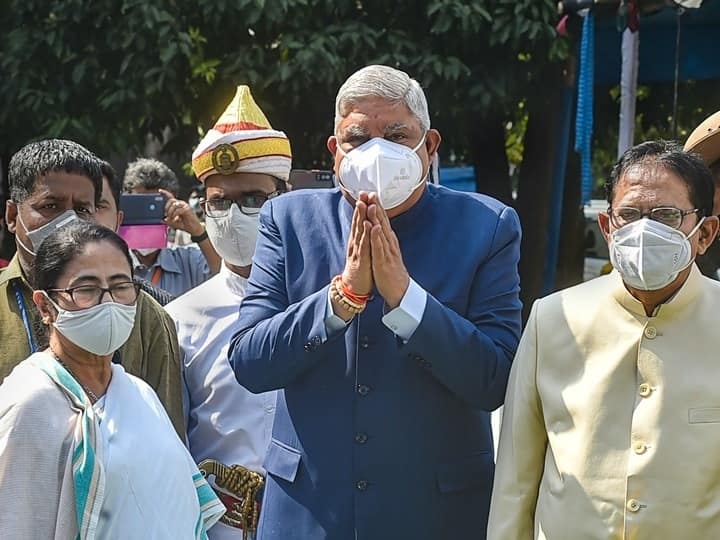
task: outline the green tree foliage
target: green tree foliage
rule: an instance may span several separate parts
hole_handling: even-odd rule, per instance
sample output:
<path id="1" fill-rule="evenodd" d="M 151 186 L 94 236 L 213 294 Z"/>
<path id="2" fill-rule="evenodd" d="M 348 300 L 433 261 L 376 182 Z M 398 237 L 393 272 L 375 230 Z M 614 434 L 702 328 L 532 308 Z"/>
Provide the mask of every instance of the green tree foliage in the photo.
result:
<path id="1" fill-rule="evenodd" d="M 0 121 L 4 129 L 0 150 L 4 157 L 32 138 L 51 136 L 73 137 L 102 153 L 130 154 L 142 147 L 146 134 L 164 135 L 168 150 L 188 156 L 204 130 L 211 126 L 239 84 L 249 84 L 274 125 L 290 134 L 298 166 L 320 165 L 326 158 L 323 142 L 332 129 L 333 99 L 339 85 L 351 72 L 368 63 L 385 63 L 407 70 L 427 87 L 434 123 L 444 131 L 446 155 L 452 149 L 461 161 L 470 157 L 474 125 L 489 112 L 514 120 L 518 102 L 528 93 L 541 66 L 563 54 L 562 43 L 554 39 L 555 3 L 551 0 L 432 0 L 426 3 L 344 0 L 217 0 L 213 1 L 71 0 L 60 2 L 8 0 L 1 16 L 7 30 L 0 36 Z"/>
<path id="2" fill-rule="evenodd" d="M 5 29 L 0 38 L 0 123 L 3 127 L 2 154 L 6 155 L 32 138 L 63 136 L 84 142 L 100 152 L 120 151 L 140 146 L 146 133 L 160 133 L 167 125 L 173 130 L 183 121 L 192 81 L 188 66 L 195 45 L 171 3 L 164 8 L 144 1 L 98 2 L 75 0 L 53 2 L 29 1 L 11 1 L 2 17 Z"/>
<path id="3" fill-rule="evenodd" d="M 635 120 L 635 142 L 660 139 L 685 141 L 693 130 L 709 115 L 720 109 L 720 97 L 717 81 L 713 80 L 703 81 L 683 81 L 679 86 L 677 120 L 677 136 L 673 132 L 673 81 L 639 86 Z M 617 112 L 620 104 L 620 90 L 617 86 L 598 88 L 596 92 L 596 124 L 593 147 L 593 172 L 595 180 L 594 198 L 605 198 L 604 184 L 617 158 L 617 152 L 619 121 Z"/>
<path id="4" fill-rule="evenodd" d="M 441 162 L 454 155 L 458 162 L 475 165 L 479 190 L 512 203 L 508 156 L 517 165 L 531 147 L 525 175 L 520 174 L 519 209 L 524 228 L 524 274 L 541 274 L 547 212 L 536 214 L 535 209 L 549 207 L 550 165 L 554 153 L 551 109 L 563 81 L 559 62 L 567 53 L 567 43 L 555 37 L 556 0 L 429 0 L 425 2 L 373 0 L 81 0 L 54 2 L 35 0 L 5 0 L 0 17 L 6 30 L 0 34 L 0 160 L 5 164 L 14 150 L 33 138 L 59 136 L 75 139 L 102 155 L 138 156 L 149 133 L 163 141 L 163 152 L 188 161 L 195 145 L 229 102 L 238 84 L 248 84 L 275 128 L 286 131 L 292 143 L 295 168 L 328 167 L 330 159 L 324 143 L 333 130 L 334 98 L 342 80 L 361 67 L 376 62 L 402 68 L 420 81 L 428 95 L 433 125 L 442 132 Z M 538 284 L 522 287 L 527 306 L 539 291 Z"/>

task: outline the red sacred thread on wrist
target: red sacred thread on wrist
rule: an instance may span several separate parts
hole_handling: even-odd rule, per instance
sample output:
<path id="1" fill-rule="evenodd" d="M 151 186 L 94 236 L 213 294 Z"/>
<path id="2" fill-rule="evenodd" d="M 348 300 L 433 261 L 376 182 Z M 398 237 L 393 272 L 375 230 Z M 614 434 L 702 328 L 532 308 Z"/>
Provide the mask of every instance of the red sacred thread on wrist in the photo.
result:
<path id="1" fill-rule="evenodd" d="M 369 293 L 368 295 L 363 295 L 356 293 L 348 286 L 344 283 L 341 276 L 337 276 L 336 280 L 337 279 L 340 286 L 340 290 L 341 294 L 354 303 L 362 305 L 366 304 L 370 297 Z"/>
<path id="2" fill-rule="evenodd" d="M 342 294 L 354 302 L 364 304 L 370 299 L 370 295 L 363 295 L 356 293 L 348 286 L 344 282 L 340 281 Z"/>

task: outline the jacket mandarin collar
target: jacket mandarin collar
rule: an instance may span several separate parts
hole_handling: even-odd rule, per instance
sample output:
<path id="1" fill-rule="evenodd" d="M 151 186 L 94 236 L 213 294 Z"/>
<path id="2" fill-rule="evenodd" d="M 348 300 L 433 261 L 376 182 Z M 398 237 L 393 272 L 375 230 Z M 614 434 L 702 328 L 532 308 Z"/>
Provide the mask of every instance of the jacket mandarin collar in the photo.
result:
<path id="1" fill-rule="evenodd" d="M 693 263 L 689 274 L 685 282 L 680 288 L 669 300 L 657 307 L 652 317 L 666 316 L 671 316 L 681 311 L 697 300 L 701 290 L 701 280 L 704 279 L 695 263 Z M 613 270 L 611 275 L 615 281 L 615 286 L 613 292 L 613 296 L 618 303 L 624 308 L 634 314 L 643 317 L 647 317 L 643 304 L 630 293 L 623 282 L 621 277 L 617 270 Z"/>
<path id="2" fill-rule="evenodd" d="M 414 205 L 404 212 L 390 220 L 391 227 L 397 232 L 410 228 L 416 227 L 418 223 L 418 219 L 424 214 L 426 208 L 430 202 L 432 197 L 431 191 L 436 187 L 425 182 L 422 195 Z"/>
<path id="3" fill-rule="evenodd" d="M 410 226 L 411 227 L 417 222 L 417 218 L 423 215 L 425 209 L 433 197 L 431 190 L 437 189 L 434 186 L 426 182 L 422 195 L 418 201 L 411 207 L 401 214 L 390 219 L 391 226 L 394 231 L 402 230 Z M 351 223 L 354 207 L 342 194 L 342 192 L 337 188 L 340 194 L 340 210 L 342 215 L 347 223 Z"/>

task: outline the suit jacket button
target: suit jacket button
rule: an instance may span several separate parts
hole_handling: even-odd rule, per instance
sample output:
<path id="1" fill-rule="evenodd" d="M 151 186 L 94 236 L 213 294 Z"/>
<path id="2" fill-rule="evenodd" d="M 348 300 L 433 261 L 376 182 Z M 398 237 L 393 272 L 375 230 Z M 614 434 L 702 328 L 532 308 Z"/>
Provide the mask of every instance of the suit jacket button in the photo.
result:
<path id="1" fill-rule="evenodd" d="M 360 345 L 361 349 L 366 350 L 368 349 L 370 345 L 370 341 L 368 336 L 363 336 L 360 340 Z"/>
<path id="2" fill-rule="evenodd" d="M 320 336 L 314 336 L 311 338 L 311 342 L 316 346 L 320 346 L 318 345 L 322 344 L 322 340 Z"/>
<path id="3" fill-rule="evenodd" d="M 361 480 L 356 482 L 356 488 L 360 491 L 364 491 L 368 489 L 369 483 L 369 482 L 365 480 Z"/>
<path id="4" fill-rule="evenodd" d="M 368 438 L 367 434 L 363 433 L 357 433 L 355 436 L 355 442 L 359 444 L 364 444 L 367 442 Z"/>
<path id="5" fill-rule="evenodd" d="M 360 383 L 357 387 L 357 391 L 360 396 L 366 396 L 370 391 L 370 387 L 366 385 Z"/>
<path id="6" fill-rule="evenodd" d="M 312 352 L 310 351 L 314 350 L 313 344 L 311 342 L 307 342 L 304 346 L 304 350 L 307 352 Z"/>
<path id="7" fill-rule="evenodd" d="M 419 364 L 422 368 L 430 370 L 432 366 L 432 363 L 428 360 L 422 357 L 423 356 L 416 355 L 414 358 Z"/>

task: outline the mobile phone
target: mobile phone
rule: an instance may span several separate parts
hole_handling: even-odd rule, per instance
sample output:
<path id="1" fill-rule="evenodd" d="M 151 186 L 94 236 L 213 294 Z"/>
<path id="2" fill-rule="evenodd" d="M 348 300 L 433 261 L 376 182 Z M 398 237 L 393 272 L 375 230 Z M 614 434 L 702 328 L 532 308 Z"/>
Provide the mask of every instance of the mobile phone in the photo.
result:
<path id="1" fill-rule="evenodd" d="M 120 198 L 120 210 L 124 212 L 123 225 L 151 225 L 164 224 L 165 208 L 165 199 L 162 195 L 154 193 L 148 193 L 146 194 L 122 194 Z"/>
<path id="2" fill-rule="evenodd" d="M 164 222 L 165 210 L 165 199 L 161 194 L 122 194 L 120 200 L 120 210 L 124 212 L 123 222 L 118 233 L 126 242 L 131 249 L 138 249 L 163 248 L 167 246 L 168 228 Z"/>
<path id="3" fill-rule="evenodd" d="M 335 187 L 334 175 L 332 171 L 328 170 L 310 170 L 294 169 L 290 171 L 289 182 L 292 186 L 293 190 L 298 189 L 325 188 L 331 188 Z"/>

